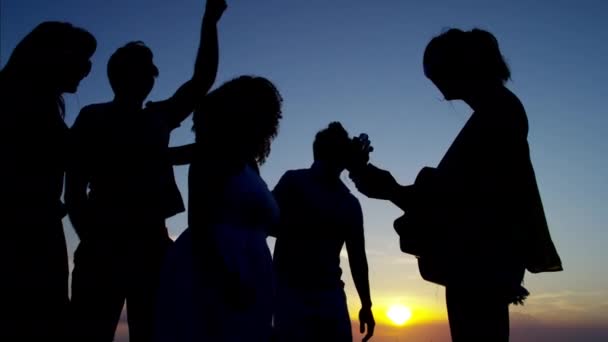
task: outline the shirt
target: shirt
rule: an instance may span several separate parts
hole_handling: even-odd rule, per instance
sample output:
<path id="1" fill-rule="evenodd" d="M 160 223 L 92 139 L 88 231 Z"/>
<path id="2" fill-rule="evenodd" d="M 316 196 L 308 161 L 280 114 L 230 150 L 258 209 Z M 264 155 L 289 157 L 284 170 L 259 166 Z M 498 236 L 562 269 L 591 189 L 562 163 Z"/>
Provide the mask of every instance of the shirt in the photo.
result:
<path id="1" fill-rule="evenodd" d="M 169 157 L 169 143 L 171 131 L 180 125 L 170 115 L 150 107 L 133 112 L 127 112 L 114 102 L 95 104 L 83 108 L 71 130 L 72 142 L 74 151 L 73 162 L 79 170 L 89 177 L 89 190 L 88 199 L 93 211 L 103 210 L 103 215 L 114 215 L 118 217 L 145 218 L 152 216 L 163 219 L 184 211 L 183 201 L 175 182 L 173 170 Z"/>
<path id="2" fill-rule="evenodd" d="M 277 238 L 274 254 L 274 263 L 278 280 L 292 287 L 323 289 L 342 287 L 340 261 L 340 252 L 345 242 L 356 232 L 363 230 L 363 219 L 360 203 L 338 177 L 334 178 L 324 173 L 319 163 L 314 163 L 311 168 L 287 171 L 282 177 L 273 191 L 280 210 L 280 219 L 275 234 Z"/>

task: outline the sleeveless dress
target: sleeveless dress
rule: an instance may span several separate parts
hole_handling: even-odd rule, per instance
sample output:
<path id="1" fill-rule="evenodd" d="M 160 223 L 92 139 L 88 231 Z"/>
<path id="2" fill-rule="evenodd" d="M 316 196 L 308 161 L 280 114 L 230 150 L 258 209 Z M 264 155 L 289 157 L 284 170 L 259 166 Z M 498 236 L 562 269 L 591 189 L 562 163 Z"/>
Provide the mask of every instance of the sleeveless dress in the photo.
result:
<path id="1" fill-rule="evenodd" d="M 230 178 L 219 201 L 220 218 L 210 227 L 213 241 L 228 272 L 237 275 L 242 285 L 247 288 L 252 295 L 251 301 L 244 308 L 231 305 L 231 293 L 221 280 L 223 270 L 214 265 L 215 261 L 204 259 L 198 263 L 193 248 L 191 228 L 186 229 L 177 240 L 167 256 L 161 278 L 157 311 L 156 342 L 233 341 L 269 341 L 272 332 L 273 288 L 272 257 L 266 241 L 267 232 L 278 220 L 278 207 L 266 184 L 252 168 L 247 166 L 238 174 Z M 190 204 L 191 215 L 196 215 L 196 203 Z"/>

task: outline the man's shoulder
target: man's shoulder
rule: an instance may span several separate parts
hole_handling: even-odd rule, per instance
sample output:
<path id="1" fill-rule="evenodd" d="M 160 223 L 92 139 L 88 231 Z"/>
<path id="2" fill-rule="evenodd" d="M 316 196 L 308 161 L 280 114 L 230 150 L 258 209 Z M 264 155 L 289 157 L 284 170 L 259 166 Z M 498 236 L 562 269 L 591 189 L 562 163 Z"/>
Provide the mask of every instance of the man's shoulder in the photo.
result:
<path id="1" fill-rule="evenodd" d="M 291 181 L 304 179 L 310 176 L 310 169 L 292 169 L 294 170 L 289 170 L 285 172 L 281 178 L 284 181 Z"/>
<path id="2" fill-rule="evenodd" d="M 298 192 L 300 191 L 295 190 L 305 186 L 309 183 L 308 170 L 304 169 L 287 170 L 280 178 L 275 187 L 273 191 L 276 194 L 282 194 L 284 196 L 291 192 L 291 197 L 294 191 Z"/>
<path id="3" fill-rule="evenodd" d="M 113 107 L 111 102 L 107 102 L 105 103 L 101 103 L 91 104 L 83 107 L 77 117 L 76 122 L 81 124 L 85 123 L 94 122 L 98 122 L 106 117 L 108 113 L 112 111 Z"/>

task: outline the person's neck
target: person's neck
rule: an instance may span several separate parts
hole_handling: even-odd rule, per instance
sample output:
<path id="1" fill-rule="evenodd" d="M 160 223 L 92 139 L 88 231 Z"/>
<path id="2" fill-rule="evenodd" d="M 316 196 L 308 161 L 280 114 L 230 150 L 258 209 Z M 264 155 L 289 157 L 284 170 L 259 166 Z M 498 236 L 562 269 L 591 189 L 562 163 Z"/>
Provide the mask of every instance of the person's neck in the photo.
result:
<path id="1" fill-rule="evenodd" d="M 117 96 L 115 96 L 113 102 L 124 108 L 130 109 L 133 110 L 140 110 L 143 106 L 143 101 L 142 101 L 135 99 Z"/>
<path id="2" fill-rule="evenodd" d="M 325 179 L 333 181 L 338 181 L 343 170 L 344 169 L 337 168 L 333 166 L 329 163 L 317 160 L 315 160 L 313 164 L 313 167 L 317 169 L 318 171 Z"/>
<path id="3" fill-rule="evenodd" d="M 508 90 L 504 85 L 486 84 L 485 85 L 481 85 L 475 88 L 470 91 L 470 95 L 463 97 L 463 101 L 469 105 L 475 112 L 482 111 L 487 108 L 491 106 L 495 102 L 496 98 L 504 94 Z"/>

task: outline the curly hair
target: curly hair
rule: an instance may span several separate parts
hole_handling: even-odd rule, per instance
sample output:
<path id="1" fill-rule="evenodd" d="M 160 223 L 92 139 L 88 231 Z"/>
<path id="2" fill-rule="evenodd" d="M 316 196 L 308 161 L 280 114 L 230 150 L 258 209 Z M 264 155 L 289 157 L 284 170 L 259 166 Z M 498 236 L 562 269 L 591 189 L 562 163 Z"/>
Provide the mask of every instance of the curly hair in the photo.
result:
<path id="1" fill-rule="evenodd" d="M 232 79 L 207 95 L 194 113 L 193 119 L 197 145 L 201 145 L 226 155 L 242 158 L 248 162 L 254 161 L 259 165 L 263 164 L 269 155 L 272 140 L 278 135 L 279 122 L 282 117 L 282 98 L 278 90 L 272 82 L 262 77 L 245 75 Z M 233 156 L 235 152 L 239 156 Z"/>

